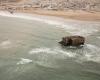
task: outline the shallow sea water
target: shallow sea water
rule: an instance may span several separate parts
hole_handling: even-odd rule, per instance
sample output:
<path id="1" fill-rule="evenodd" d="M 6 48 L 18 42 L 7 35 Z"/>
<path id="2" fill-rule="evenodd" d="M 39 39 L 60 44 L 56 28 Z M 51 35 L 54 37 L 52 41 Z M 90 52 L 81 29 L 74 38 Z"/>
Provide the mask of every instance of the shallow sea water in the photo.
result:
<path id="1" fill-rule="evenodd" d="M 100 80 L 100 23 L 94 22 L 85 22 L 71 21 L 67 21 L 62 24 L 58 23 L 59 22 L 54 23 L 49 21 L 44 21 L 44 22 L 33 20 L 28 20 L 16 18 L 6 17 L 0 16 L 0 80 Z M 86 44 L 81 48 L 71 47 L 66 47 L 62 46 L 58 43 L 64 35 L 65 36 L 73 35 L 74 34 L 82 35 L 87 38 L 86 39 Z"/>

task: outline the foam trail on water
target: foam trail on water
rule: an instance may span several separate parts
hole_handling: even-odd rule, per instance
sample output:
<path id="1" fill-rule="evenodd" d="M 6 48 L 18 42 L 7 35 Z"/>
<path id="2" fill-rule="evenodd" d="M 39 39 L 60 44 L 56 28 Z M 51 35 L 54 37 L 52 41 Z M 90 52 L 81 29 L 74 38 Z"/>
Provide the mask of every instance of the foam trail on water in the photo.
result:
<path id="1" fill-rule="evenodd" d="M 7 40 L 5 41 L 3 41 L 0 45 L 4 46 L 12 44 L 11 43 L 11 41 Z"/>
<path id="2" fill-rule="evenodd" d="M 100 63 L 100 56 L 99 51 L 100 53 L 100 48 L 94 45 L 90 44 L 86 44 L 82 53 L 83 54 L 79 56 L 77 61 L 83 61 L 81 62 L 91 61 L 95 62 Z"/>
<path id="3" fill-rule="evenodd" d="M 40 52 L 44 53 L 55 53 L 55 51 L 53 51 L 49 48 L 34 48 L 36 49 L 32 49 L 29 53 L 30 54 L 42 53 Z"/>
<path id="4" fill-rule="evenodd" d="M 31 56 L 32 58 L 32 56 L 35 57 L 34 60 L 35 58 L 34 62 L 39 65 L 46 67 L 48 67 L 53 68 L 58 67 L 58 63 L 57 65 L 58 59 L 64 59 L 71 58 L 75 57 L 75 53 L 69 52 L 70 51 L 65 51 L 61 49 L 56 47 L 57 48 L 35 48 L 29 51 L 29 53 Z"/>
<path id="5" fill-rule="evenodd" d="M 33 50 L 29 51 L 29 54 L 32 54 L 30 55 L 38 53 L 42 53 L 55 54 L 53 55 L 58 54 L 59 55 L 60 54 L 61 55 L 62 54 L 68 57 L 74 57 L 75 55 L 76 54 L 71 52 L 60 50 L 62 49 L 53 48 L 55 49 L 49 48 L 34 48 L 36 49 L 31 49 Z"/>
<path id="6" fill-rule="evenodd" d="M 0 44 L 0 47 L 3 48 L 11 48 L 12 46 L 12 42 L 9 40 L 4 40 L 6 41 L 2 41 Z"/>
<path id="7" fill-rule="evenodd" d="M 60 48 L 35 48 L 30 51 L 29 52 L 30 55 L 38 54 L 42 54 L 43 53 L 45 55 L 49 54 L 48 55 L 48 56 L 51 55 L 56 57 L 54 58 L 74 58 L 75 60 L 73 61 L 84 62 L 91 61 L 95 62 L 100 63 L 100 56 L 99 51 L 100 53 L 100 48 L 97 46 L 91 44 L 87 44 L 81 49 L 76 49 L 74 52 L 69 50 L 63 50 Z M 72 47 L 71 49 L 73 49 Z"/>
<path id="8" fill-rule="evenodd" d="M 91 50 L 92 54 L 93 52 L 97 52 L 100 51 L 100 48 L 96 46 L 91 44 L 87 44 L 86 47 Z"/>
<path id="9" fill-rule="evenodd" d="M 22 64 L 27 64 L 32 62 L 32 60 L 23 58 L 21 58 L 21 59 L 17 64 L 17 65 Z"/>
<path id="10" fill-rule="evenodd" d="M 65 55 L 69 57 L 75 57 L 76 55 L 76 53 L 71 52 L 67 51 L 69 52 L 61 50 L 54 50 L 57 52 Z"/>

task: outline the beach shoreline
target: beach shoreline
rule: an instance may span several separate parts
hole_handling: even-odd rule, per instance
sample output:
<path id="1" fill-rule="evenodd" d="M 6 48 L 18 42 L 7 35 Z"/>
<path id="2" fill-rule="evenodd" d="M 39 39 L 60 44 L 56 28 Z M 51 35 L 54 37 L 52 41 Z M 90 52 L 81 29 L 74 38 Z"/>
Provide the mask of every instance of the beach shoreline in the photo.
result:
<path id="1" fill-rule="evenodd" d="M 80 10 L 71 11 L 73 10 L 66 11 L 62 11 L 48 10 L 37 9 L 35 10 L 28 9 L 26 10 L 15 10 L 13 14 L 20 13 L 34 15 L 32 16 L 37 15 L 52 17 L 56 17 L 68 20 L 68 19 L 71 20 L 85 21 L 91 21 L 96 22 L 94 21 L 99 22 L 100 22 L 100 12 L 91 12 L 93 11 L 89 12 Z M 5 11 L 1 10 L 4 12 L 6 12 L 11 13 L 9 11 L 3 10 Z"/>
<path id="2" fill-rule="evenodd" d="M 50 25 L 57 28 L 61 28 L 61 29 L 66 31 L 67 29 L 67 33 L 68 32 L 73 35 L 73 34 L 76 35 L 88 36 L 89 34 L 94 32 L 98 32 L 98 29 L 96 28 L 99 28 L 94 26 L 99 26 L 100 22 L 96 21 L 86 21 L 78 20 L 70 19 L 66 19 L 58 17 L 52 16 L 47 16 L 35 14 L 33 16 L 33 14 L 17 12 L 13 14 L 10 13 L 6 11 L 7 12 L 1 11 L 0 14 L 0 16 L 6 17 L 10 18 L 8 17 L 13 18 L 14 18 L 18 19 L 16 18 L 29 21 L 31 20 L 34 24 L 35 21 L 41 23 L 48 25 Z M 91 25 L 92 26 L 87 26 L 87 24 Z M 77 31 L 72 31 L 75 29 Z M 91 27 L 91 31 L 90 29 Z M 86 27 L 83 27 L 84 26 Z"/>
<path id="3" fill-rule="evenodd" d="M 70 10 L 68 11 L 58 11 L 48 10 L 44 10 L 38 9 L 40 10 L 34 10 L 30 11 L 32 10 L 17 11 L 16 12 L 26 13 L 31 14 L 33 14 L 34 16 L 34 14 L 46 16 L 50 16 L 57 17 L 65 19 L 77 20 L 82 21 L 95 21 L 100 22 L 100 12 L 89 12 L 80 10 L 74 11 Z"/>

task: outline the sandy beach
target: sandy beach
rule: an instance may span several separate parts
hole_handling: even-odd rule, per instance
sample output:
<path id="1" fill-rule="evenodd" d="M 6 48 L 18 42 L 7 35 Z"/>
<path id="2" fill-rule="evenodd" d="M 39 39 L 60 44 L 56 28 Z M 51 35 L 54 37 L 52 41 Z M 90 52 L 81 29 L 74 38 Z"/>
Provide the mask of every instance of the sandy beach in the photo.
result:
<path id="1" fill-rule="evenodd" d="M 71 19 L 85 21 L 100 21 L 100 12 L 90 12 L 79 10 L 75 11 L 69 10 L 71 11 L 58 11 L 48 10 L 44 10 L 38 9 L 40 10 L 31 10 L 33 11 L 29 10 L 20 10 L 15 12 L 27 13 L 31 14 L 35 15 L 33 14 L 43 15 L 50 16 L 54 16 L 66 19 Z"/>
<path id="2" fill-rule="evenodd" d="M 84 21 L 98 21 L 99 23 L 100 19 L 100 12 L 91 12 L 93 11 L 89 12 L 80 10 L 72 11 L 73 10 L 66 11 L 60 11 L 50 10 L 36 9 L 26 9 L 22 10 L 24 9 L 20 9 L 18 10 L 14 10 L 14 14 L 19 13 L 24 13 L 28 14 L 37 15 L 50 16 L 61 18 L 66 19 L 70 19 Z M 10 13 L 7 11 L 7 10 L 0 10 L 2 11 Z"/>

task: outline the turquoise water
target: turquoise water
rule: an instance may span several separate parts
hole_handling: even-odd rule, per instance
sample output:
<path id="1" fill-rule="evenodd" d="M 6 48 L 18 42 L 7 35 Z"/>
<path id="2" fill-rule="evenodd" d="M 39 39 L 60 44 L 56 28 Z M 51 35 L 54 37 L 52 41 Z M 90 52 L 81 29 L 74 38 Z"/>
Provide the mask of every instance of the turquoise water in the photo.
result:
<path id="1" fill-rule="evenodd" d="M 27 20 L 23 19 L 6 17 L 1 17 L 0 15 L 0 80 L 100 80 L 100 23 L 86 22 L 82 22 L 66 21 L 64 25 L 54 25 L 41 22 L 33 20 Z M 84 47 L 82 48 L 68 47 L 64 47 L 59 44 L 58 43 L 64 35 L 65 36 L 73 35 L 74 34 L 78 34 L 82 35 L 86 37 L 86 43 Z"/>

